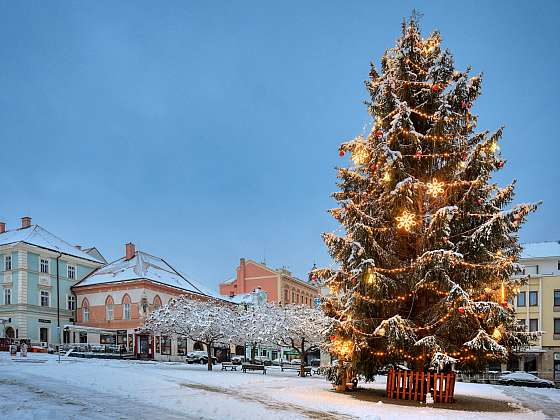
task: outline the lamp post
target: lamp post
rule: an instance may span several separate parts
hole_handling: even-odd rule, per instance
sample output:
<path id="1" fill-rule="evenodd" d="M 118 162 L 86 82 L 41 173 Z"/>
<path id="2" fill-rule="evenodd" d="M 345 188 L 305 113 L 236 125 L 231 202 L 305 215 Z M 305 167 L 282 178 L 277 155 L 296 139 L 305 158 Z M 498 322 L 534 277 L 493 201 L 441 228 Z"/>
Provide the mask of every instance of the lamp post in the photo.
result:
<path id="1" fill-rule="evenodd" d="M 59 261 L 62 255 L 60 252 L 56 260 L 56 277 L 57 299 L 57 325 L 58 341 L 58 345 L 57 349 L 58 353 L 58 363 L 62 362 L 61 361 L 60 353 L 61 341 L 60 315 L 60 286 L 59 265 Z"/>

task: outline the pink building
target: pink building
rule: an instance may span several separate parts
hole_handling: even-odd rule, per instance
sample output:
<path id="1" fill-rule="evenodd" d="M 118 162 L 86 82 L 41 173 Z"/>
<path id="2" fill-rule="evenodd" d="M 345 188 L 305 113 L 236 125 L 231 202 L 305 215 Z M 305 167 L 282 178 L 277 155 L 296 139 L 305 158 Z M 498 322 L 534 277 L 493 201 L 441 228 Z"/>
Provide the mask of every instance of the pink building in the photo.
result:
<path id="1" fill-rule="evenodd" d="M 292 276 L 291 272 L 285 269 L 273 269 L 257 262 L 241 258 L 240 263 L 236 271 L 236 276 L 219 284 L 219 294 L 231 297 L 241 294 L 249 293 L 258 288 L 266 292 L 268 297 L 268 301 L 283 304 L 293 303 L 313 306 L 315 298 L 319 297 L 319 289 L 317 285 L 297 278 Z"/>

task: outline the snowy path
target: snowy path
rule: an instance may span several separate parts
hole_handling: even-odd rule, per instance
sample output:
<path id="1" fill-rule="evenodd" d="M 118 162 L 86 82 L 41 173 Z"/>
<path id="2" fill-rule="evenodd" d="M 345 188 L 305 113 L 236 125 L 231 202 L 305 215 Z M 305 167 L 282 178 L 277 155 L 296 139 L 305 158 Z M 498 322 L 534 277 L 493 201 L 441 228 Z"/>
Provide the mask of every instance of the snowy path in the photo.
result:
<path id="1" fill-rule="evenodd" d="M 84 418 L 98 420 L 110 418 L 121 419 L 137 418 L 192 419 L 185 414 L 163 409 L 157 406 L 145 404 L 141 401 L 135 401 L 131 404 L 123 401 L 122 397 L 68 385 L 62 382 L 50 380 L 45 384 L 44 378 L 27 375 L 2 375 L 0 382 L 0 406 L 2 410 L 1 415 L 7 419 L 43 419 L 48 420 L 63 419 L 77 419 Z"/>
<path id="2" fill-rule="evenodd" d="M 30 359 L 45 359 L 47 363 L 14 363 L 5 352 L 0 354 L 0 406 L 7 418 L 28 419 L 59 419 L 63 418 L 98 419 L 110 417 L 129 419 L 305 419 L 351 419 L 355 418 L 378 419 L 446 419 L 450 418 L 522 420 L 531 419 L 560 418 L 560 390 L 553 390 L 504 387 L 479 384 L 458 383 L 456 391 L 457 404 L 429 407 L 413 402 L 396 404 L 384 398 L 384 378 L 379 376 L 379 382 L 364 385 L 366 390 L 357 393 L 335 394 L 324 378 L 316 377 L 299 378 L 292 372 L 281 372 L 276 368 L 270 368 L 268 374 L 217 371 L 207 372 L 205 366 L 174 363 L 81 359 L 68 358 L 58 365 L 55 357 L 47 355 L 31 355 Z"/>

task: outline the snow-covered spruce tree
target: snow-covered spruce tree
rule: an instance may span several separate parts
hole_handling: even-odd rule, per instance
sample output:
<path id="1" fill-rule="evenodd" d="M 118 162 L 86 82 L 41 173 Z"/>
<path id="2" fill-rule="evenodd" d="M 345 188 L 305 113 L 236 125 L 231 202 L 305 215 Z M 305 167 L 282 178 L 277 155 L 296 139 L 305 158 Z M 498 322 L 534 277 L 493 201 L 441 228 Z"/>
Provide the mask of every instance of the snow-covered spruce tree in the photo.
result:
<path id="1" fill-rule="evenodd" d="M 152 312 L 145 321 L 144 329 L 154 333 L 175 335 L 189 338 L 194 341 L 198 341 L 206 346 L 208 361 L 208 370 L 212 370 L 212 347 L 217 344 L 228 344 L 237 341 L 238 315 L 226 304 L 211 300 L 197 300 L 184 296 L 180 296 L 161 308 Z"/>
<path id="2" fill-rule="evenodd" d="M 395 47 L 387 50 L 382 59 L 381 73 L 372 65 L 366 86 L 371 97 L 368 107 L 373 119 L 371 132 L 341 145 L 340 154 L 350 153 L 352 164 L 338 170 L 340 191 L 333 194 L 340 207 L 329 210 L 342 227 L 344 234 L 324 233 L 324 240 L 339 268 L 316 270 L 332 291 L 324 306 L 327 313 L 338 320 L 330 338 L 330 349 L 342 359 L 352 360 L 355 373 L 371 378 L 380 367 L 405 363 L 418 370 L 455 365 L 462 370 L 481 370 L 492 360 L 504 360 L 512 349 L 526 345 L 533 336 L 517 323 L 512 308 L 506 302 L 519 284 L 508 279 L 518 268 L 516 263 L 520 250 L 516 233 L 527 214 L 535 209 L 535 204 L 522 204 L 506 210 L 514 195 L 514 182 L 503 189 L 490 182 L 492 173 L 504 166 L 497 146 L 503 130 L 475 132 L 477 117 L 470 111 L 481 90 L 481 76 L 454 69 L 452 53 L 440 48 L 440 35 L 436 31 L 423 40 L 417 20 L 414 15 L 404 26 Z"/>

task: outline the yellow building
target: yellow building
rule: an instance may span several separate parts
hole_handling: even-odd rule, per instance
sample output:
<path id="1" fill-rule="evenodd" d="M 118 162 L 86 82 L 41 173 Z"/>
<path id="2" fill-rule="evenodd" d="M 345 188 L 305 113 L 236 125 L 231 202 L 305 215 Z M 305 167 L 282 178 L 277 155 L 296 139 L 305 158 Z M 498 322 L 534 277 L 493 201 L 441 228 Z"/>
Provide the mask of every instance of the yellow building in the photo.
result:
<path id="1" fill-rule="evenodd" d="M 528 348 L 521 352 L 516 353 L 508 365 L 508 370 L 522 370 L 535 373 L 540 377 L 560 382 L 560 242 L 542 242 L 536 243 L 524 244 L 520 262 L 524 267 L 523 273 L 530 276 L 527 284 L 523 286 L 515 297 L 514 304 L 518 318 L 526 327 L 530 331 L 542 331 L 543 335 Z"/>

